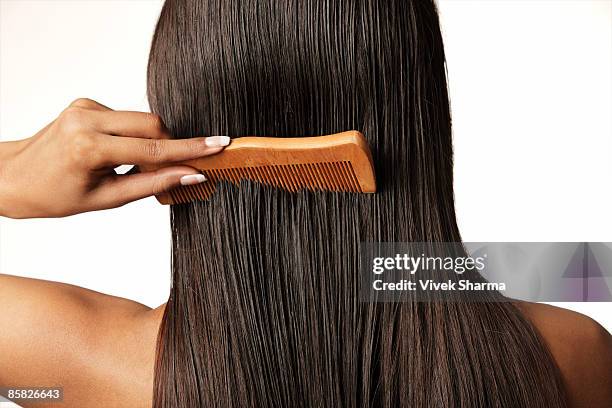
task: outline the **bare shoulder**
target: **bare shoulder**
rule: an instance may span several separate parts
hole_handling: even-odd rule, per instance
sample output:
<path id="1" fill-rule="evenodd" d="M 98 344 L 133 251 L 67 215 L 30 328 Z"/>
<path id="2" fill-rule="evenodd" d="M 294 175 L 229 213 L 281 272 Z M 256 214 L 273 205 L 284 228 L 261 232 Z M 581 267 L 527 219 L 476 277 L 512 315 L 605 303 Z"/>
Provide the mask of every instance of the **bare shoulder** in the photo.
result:
<path id="1" fill-rule="evenodd" d="M 81 407 L 98 406 L 104 400 L 108 406 L 150 406 L 152 390 L 156 335 L 159 321 L 151 309 L 139 303 L 66 284 L 4 275 L 0 275 L 0 386 L 62 386 L 64 390 L 64 407 Z M 35 407 L 45 407 L 42 403 Z"/>
<path id="2" fill-rule="evenodd" d="M 516 304 L 526 317 L 531 320 L 547 344 L 562 373 L 567 389 L 571 407 L 581 407 L 612 406 L 612 337 L 605 328 L 589 317 L 573 311 L 549 305 L 525 302 L 520 302 Z"/>

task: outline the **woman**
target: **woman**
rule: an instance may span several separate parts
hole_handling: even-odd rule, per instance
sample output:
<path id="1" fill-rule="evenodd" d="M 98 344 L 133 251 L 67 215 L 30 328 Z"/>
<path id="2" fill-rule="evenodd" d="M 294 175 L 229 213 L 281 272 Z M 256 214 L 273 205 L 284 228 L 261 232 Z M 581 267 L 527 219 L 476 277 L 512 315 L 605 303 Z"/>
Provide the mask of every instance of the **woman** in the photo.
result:
<path id="1" fill-rule="evenodd" d="M 285 192 L 245 182 L 239 186 L 222 185 L 211 200 L 172 207 L 173 255 L 172 288 L 168 303 L 155 309 L 67 285 L 4 276 L 0 277 L 1 326 L 0 347 L 0 384 L 63 385 L 67 406 L 154 406 L 158 407 L 233 406 L 360 406 L 579 407 L 606 406 L 610 401 L 610 336 L 592 320 L 574 313 L 542 305 L 506 302 L 493 292 L 482 303 L 424 302 L 360 303 L 357 265 L 359 242 L 460 242 L 453 205 L 451 131 L 442 42 L 435 4 L 429 1 L 239 2 L 166 1 L 156 30 L 149 62 L 149 102 L 156 115 L 113 111 L 90 100 L 79 100 L 33 139 L 2 145 L 1 214 L 15 217 L 60 216 L 114 206 L 185 183 L 204 182 L 194 169 L 174 166 L 153 174 L 113 175 L 113 164 L 170 163 L 219 151 L 226 140 L 194 138 L 206 134 L 286 136 L 307 136 L 357 129 L 365 134 L 373 150 L 379 190 L 374 196 L 333 193 Z"/>

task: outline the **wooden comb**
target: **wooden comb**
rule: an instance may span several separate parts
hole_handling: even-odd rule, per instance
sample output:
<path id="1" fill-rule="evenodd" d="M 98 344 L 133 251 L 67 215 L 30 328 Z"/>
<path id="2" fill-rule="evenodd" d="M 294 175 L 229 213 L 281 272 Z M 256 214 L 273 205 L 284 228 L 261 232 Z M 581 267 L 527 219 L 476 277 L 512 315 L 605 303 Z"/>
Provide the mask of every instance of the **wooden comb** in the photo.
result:
<path id="1" fill-rule="evenodd" d="M 176 204 L 199 200 L 206 200 L 213 195 L 218 181 L 227 181 L 238 183 L 242 180 L 251 180 L 266 185 L 278 187 L 293 192 L 303 189 L 315 191 L 339 191 L 363 193 L 375 193 L 376 185 L 371 152 L 364 136 L 359 131 L 348 131 L 325 136 L 288 138 L 260 137 L 244 137 L 232 139 L 231 144 L 218 154 L 179 163 L 198 169 L 209 181 L 196 185 L 182 186 L 157 196 L 158 201 L 163 204 Z"/>

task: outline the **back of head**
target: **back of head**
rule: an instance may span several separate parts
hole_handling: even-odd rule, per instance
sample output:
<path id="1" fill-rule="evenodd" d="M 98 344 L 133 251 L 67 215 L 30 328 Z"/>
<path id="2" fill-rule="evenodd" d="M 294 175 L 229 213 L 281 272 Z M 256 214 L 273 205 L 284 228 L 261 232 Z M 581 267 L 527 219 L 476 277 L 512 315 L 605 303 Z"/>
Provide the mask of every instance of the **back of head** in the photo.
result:
<path id="1" fill-rule="evenodd" d="M 535 331 L 510 302 L 450 303 L 431 302 L 369 303 L 359 302 L 358 255 L 359 242 L 459 242 L 453 199 L 451 126 L 441 34 L 435 4 L 429 0 L 339 0 L 290 2 L 267 0 L 167 0 L 154 36 L 149 65 L 149 101 L 175 137 L 208 135 L 296 137 L 327 134 L 353 129 L 362 131 L 372 147 L 379 191 L 373 195 L 313 192 L 290 193 L 245 182 L 241 186 L 221 185 L 211 200 L 172 207 L 173 259 L 172 288 L 159 336 L 154 399 L 155 407 L 234 406 L 471 406 L 563 406 L 563 395 L 555 365 Z"/>

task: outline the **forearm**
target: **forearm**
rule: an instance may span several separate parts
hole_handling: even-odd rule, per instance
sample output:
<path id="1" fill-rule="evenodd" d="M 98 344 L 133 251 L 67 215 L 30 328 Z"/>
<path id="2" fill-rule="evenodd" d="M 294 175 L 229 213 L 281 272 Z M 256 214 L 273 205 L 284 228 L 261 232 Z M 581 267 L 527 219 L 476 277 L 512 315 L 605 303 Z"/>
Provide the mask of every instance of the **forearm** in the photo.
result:
<path id="1" fill-rule="evenodd" d="M 13 205 L 11 202 L 11 193 L 15 188 L 9 181 L 9 177 L 7 177 L 7 169 L 11 162 L 11 159 L 15 157 L 23 148 L 26 142 L 25 140 L 20 140 L 18 141 L 14 141 L 0 142 L 0 216 L 11 216 L 11 212 L 10 210 Z"/>

